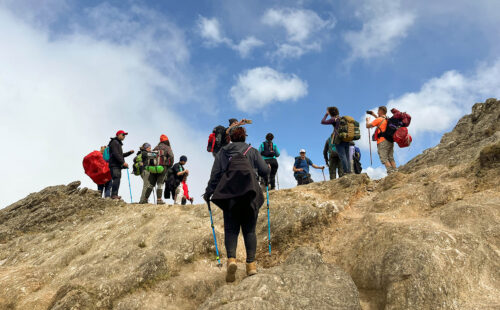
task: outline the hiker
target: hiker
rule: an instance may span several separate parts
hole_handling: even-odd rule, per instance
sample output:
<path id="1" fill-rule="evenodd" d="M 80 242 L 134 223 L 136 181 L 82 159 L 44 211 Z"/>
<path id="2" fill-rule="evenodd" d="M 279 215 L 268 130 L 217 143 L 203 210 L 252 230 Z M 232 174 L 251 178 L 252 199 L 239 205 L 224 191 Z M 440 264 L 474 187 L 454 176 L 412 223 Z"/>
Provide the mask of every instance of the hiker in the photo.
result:
<path id="1" fill-rule="evenodd" d="M 115 199 L 120 200 L 122 196 L 118 196 L 119 189 L 120 185 L 121 175 L 121 169 L 128 169 L 128 164 L 126 163 L 124 158 L 131 155 L 135 152 L 132 150 L 128 152 L 124 153 L 122 148 L 123 144 L 123 141 L 128 133 L 122 130 L 119 130 L 114 138 L 111 139 L 108 145 L 109 149 L 110 156 L 109 163 L 109 167 L 111 171 L 112 183 L 111 199 Z"/>
<path id="2" fill-rule="evenodd" d="M 374 138 L 377 142 L 377 149 L 381 162 L 385 165 L 388 174 L 390 174 L 397 171 L 396 164 L 394 160 L 393 154 L 394 150 L 394 143 L 389 141 L 384 137 L 384 133 L 387 128 L 387 108 L 384 106 L 380 106 L 378 109 L 377 115 L 371 111 L 370 116 L 371 115 L 377 118 L 371 123 L 369 117 L 366 118 L 366 128 L 377 128 L 374 135 Z"/>
<path id="3" fill-rule="evenodd" d="M 183 178 L 189 174 L 189 170 L 185 169 L 184 166 L 187 162 L 187 156 L 183 155 L 180 158 L 178 163 L 174 164 L 172 168 L 170 169 L 167 182 L 167 186 L 165 196 L 166 199 L 169 199 L 171 195 L 175 205 L 177 190 L 181 185 Z M 168 194 L 167 192 L 168 189 Z"/>
<path id="4" fill-rule="evenodd" d="M 268 185 L 267 182 L 268 182 L 270 186 L 270 190 L 274 190 L 276 182 L 276 174 L 279 166 L 277 159 L 280 155 L 279 149 L 277 147 L 273 142 L 274 136 L 272 133 L 268 133 L 265 138 L 267 140 L 260 144 L 259 150 L 261 155 L 267 164 L 270 166 L 271 170 L 269 177 L 269 180 L 267 180 L 266 185 Z"/>
<path id="5" fill-rule="evenodd" d="M 134 159 L 134 164 L 133 169 L 134 175 L 142 176 L 143 184 L 143 188 L 141 193 L 141 197 L 139 203 L 142 204 L 147 204 L 148 200 L 145 198 L 148 186 L 149 186 L 149 172 L 146 168 L 149 164 L 149 160 L 151 157 L 152 148 L 150 144 L 146 142 L 141 146 L 137 156 Z"/>
<path id="6" fill-rule="evenodd" d="M 337 152 L 341 161 L 344 173 L 345 174 L 351 173 L 351 169 L 349 162 L 349 142 L 345 142 L 341 140 L 339 136 L 338 131 L 340 124 L 340 120 L 339 111 L 337 107 L 328 107 L 327 112 L 322 119 L 321 124 L 326 125 L 333 125 L 333 130 L 335 145 Z M 331 118 L 327 119 L 329 115 Z"/>
<path id="7" fill-rule="evenodd" d="M 333 140 L 333 134 L 326 140 L 323 152 L 324 157 L 326 165 L 329 169 L 330 180 L 336 179 L 337 171 L 338 171 L 339 178 L 344 175 L 343 169 L 338 153 L 337 153 L 335 144 Z"/>
<path id="8" fill-rule="evenodd" d="M 189 196 L 189 192 L 187 182 L 188 173 L 186 173 L 182 175 L 182 179 L 181 183 L 176 190 L 175 199 L 175 203 L 173 204 L 178 204 L 185 205 L 187 201 L 190 201 L 192 205 L 193 204 L 194 198 L 193 198 Z"/>
<path id="9" fill-rule="evenodd" d="M 234 129 L 243 125 L 249 124 L 253 124 L 251 120 L 243 119 L 242 120 L 238 122 L 238 120 L 234 118 L 230 118 L 232 119 L 229 119 L 229 126 L 226 130 L 226 134 L 230 137 L 231 131 Z"/>
<path id="10" fill-rule="evenodd" d="M 295 158 L 295 162 L 293 168 L 294 176 L 297 181 L 297 185 L 303 185 L 308 184 L 314 182 L 311 177 L 309 173 L 309 165 L 316 169 L 324 169 L 324 166 L 318 166 L 312 163 L 310 159 L 306 157 L 306 153 L 305 149 L 301 149 L 299 153 L 301 155 Z"/>
<path id="11" fill-rule="evenodd" d="M 112 180 L 110 180 L 104 184 L 98 184 L 98 190 L 100 193 L 102 198 L 103 192 L 105 198 L 110 198 L 111 196 L 111 194 Z M 100 153 L 104 155 L 104 153 L 107 147 L 105 146 L 101 146 L 100 151 Z"/>
<path id="12" fill-rule="evenodd" d="M 148 201 L 149 197 L 156 185 L 157 204 L 166 204 L 162 199 L 163 190 L 165 183 L 167 175 L 168 168 L 172 167 L 172 164 L 174 156 L 171 147 L 170 142 L 167 136 L 163 134 L 160 137 L 160 141 L 158 145 L 153 149 L 154 157 L 150 159 L 148 158 L 149 164 L 147 168 L 149 172 L 148 182 L 148 186 L 145 193 L 144 198 L 145 201 Z"/>
<path id="13" fill-rule="evenodd" d="M 228 282 L 234 282 L 237 267 L 236 262 L 236 253 L 238 238 L 241 229 L 243 233 L 246 251 L 246 270 L 248 277 L 257 274 L 255 259 L 257 243 L 257 239 L 255 231 L 259 210 L 264 202 L 264 197 L 257 180 L 257 174 L 262 177 L 266 177 L 270 173 L 270 169 L 257 150 L 246 143 L 246 131 L 242 126 L 231 131 L 231 144 L 225 146 L 216 156 L 211 172 L 211 176 L 203 197 L 207 203 L 211 200 L 222 209 L 224 221 L 225 243 L 228 258 L 226 280 Z"/>

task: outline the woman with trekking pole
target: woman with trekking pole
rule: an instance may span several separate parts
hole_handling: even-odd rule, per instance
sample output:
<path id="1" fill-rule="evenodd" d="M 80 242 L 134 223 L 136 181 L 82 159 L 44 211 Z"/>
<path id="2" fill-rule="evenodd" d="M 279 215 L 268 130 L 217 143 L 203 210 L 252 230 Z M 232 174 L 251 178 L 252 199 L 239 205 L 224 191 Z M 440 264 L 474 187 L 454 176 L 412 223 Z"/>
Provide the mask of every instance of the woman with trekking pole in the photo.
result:
<path id="1" fill-rule="evenodd" d="M 248 277 L 257 274 L 255 259 L 257 245 L 257 239 L 255 230 L 259 211 L 264 202 L 264 197 L 258 181 L 257 171 L 260 177 L 267 178 L 270 172 L 269 166 L 262 158 L 258 151 L 245 142 L 246 138 L 246 130 L 242 127 L 237 127 L 231 131 L 231 143 L 223 147 L 216 156 L 211 172 L 211 176 L 203 197 L 207 203 L 213 202 L 223 211 L 225 239 L 225 245 L 227 253 L 227 265 L 226 282 L 234 282 L 237 268 L 236 259 L 236 251 L 239 234 L 242 230 L 246 251 L 246 270 Z"/>

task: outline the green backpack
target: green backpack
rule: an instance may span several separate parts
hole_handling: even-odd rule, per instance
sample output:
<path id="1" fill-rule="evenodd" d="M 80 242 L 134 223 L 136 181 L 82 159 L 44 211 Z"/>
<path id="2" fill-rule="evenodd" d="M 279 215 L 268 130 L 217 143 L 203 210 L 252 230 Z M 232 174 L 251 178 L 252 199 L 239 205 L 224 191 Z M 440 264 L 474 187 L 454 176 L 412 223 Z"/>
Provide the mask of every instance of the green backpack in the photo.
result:
<path id="1" fill-rule="evenodd" d="M 158 152 L 156 151 L 152 151 L 154 152 L 148 152 L 147 155 L 147 163 L 146 170 L 151 173 L 156 174 L 160 174 L 164 172 L 165 171 L 165 167 L 159 163 L 161 163 L 161 156 L 158 156 Z"/>
<path id="2" fill-rule="evenodd" d="M 359 123 L 349 116 L 343 116 L 340 120 L 340 124 L 338 128 L 338 138 L 343 142 L 349 142 L 355 140 L 359 140 L 361 136 L 360 132 Z"/>
<path id="3" fill-rule="evenodd" d="M 133 172 L 133 174 L 137 176 L 141 175 L 142 159 L 142 153 L 140 150 L 138 154 L 134 159 Z"/>

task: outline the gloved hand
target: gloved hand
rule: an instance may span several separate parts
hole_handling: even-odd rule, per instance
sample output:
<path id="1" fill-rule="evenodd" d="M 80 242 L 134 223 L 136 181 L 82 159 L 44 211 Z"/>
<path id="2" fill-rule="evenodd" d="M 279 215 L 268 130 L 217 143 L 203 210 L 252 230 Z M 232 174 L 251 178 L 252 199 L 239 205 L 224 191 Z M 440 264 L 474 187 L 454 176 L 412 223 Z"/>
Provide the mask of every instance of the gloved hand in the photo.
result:
<path id="1" fill-rule="evenodd" d="M 208 193 L 206 193 L 203 195 L 203 199 L 207 202 L 209 202 L 212 195 Z"/>

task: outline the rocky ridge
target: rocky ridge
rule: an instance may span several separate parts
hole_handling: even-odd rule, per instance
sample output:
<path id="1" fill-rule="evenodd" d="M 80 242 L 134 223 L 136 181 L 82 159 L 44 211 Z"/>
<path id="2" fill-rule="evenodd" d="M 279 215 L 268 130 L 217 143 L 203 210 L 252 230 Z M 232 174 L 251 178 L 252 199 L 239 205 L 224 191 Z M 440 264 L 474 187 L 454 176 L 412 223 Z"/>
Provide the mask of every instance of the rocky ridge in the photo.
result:
<path id="1" fill-rule="evenodd" d="M 95 191 L 79 187 L 79 182 L 46 188 L 0 211 L 0 309 L 331 309 L 500 309 L 500 126 L 500 101 L 490 99 L 474 106 L 471 114 L 462 118 L 451 132 L 444 135 L 439 145 L 425 151 L 402 167 L 399 172 L 378 181 L 371 180 L 365 175 L 350 175 L 340 179 L 271 193 L 271 210 L 273 257 L 267 255 L 267 221 L 264 207 L 257 226 L 259 275 L 244 279 L 244 261 L 241 260 L 236 284 L 226 285 L 223 272 L 216 265 L 208 215 L 205 205 L 186 206 L 133 205 L 101 199 Z M 221 211 L 213 209 L 220 250 L 224 248 Z M 241 241 L 238 258 L 245 258 Z"/>

